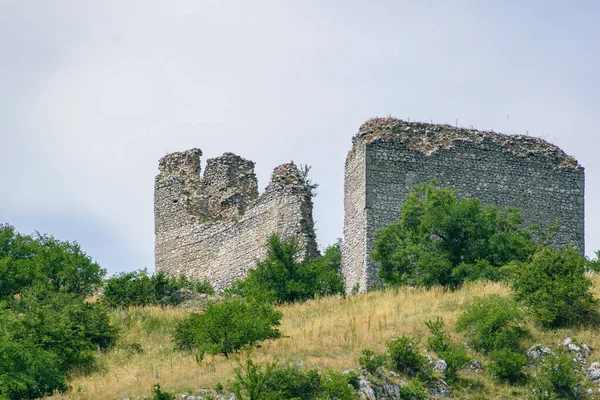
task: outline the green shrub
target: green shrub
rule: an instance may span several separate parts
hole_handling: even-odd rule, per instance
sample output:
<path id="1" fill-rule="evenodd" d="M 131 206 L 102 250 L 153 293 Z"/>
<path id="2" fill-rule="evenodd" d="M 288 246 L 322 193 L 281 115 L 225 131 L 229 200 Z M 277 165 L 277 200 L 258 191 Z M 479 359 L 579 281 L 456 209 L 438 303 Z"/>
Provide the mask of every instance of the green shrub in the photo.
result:
<path id="1" fill-rule="evenodd" d="M 378 369 L 384 366 L 387 361 L 387 357 L 384 355 L 378 355 L 368 349 L 362 350 L 362 356 L 358 360 L 360 366 L 368 371 L 369 373 L 374 374 L 378 371 Z"/>
<path id="2" fill-rule="evenodd" d="M 38 234 L 32 236 L 19 234 L 9 225 L 0 225 L 0 399 L 40 398 L 67 389 L 67 376 L 73 372 L 84 373 L 94 369 L 96 365 L 95 353 L 99 349 L 107 349 L 114 343 L 117 333 L 114 327 L 110 325 L 107 312 L 100 304 L 86 303 L 84 298 L 94 293 L 101 283 L 104 271 L 83 252 L 77 243 L 62 242 L 52 237 Z"/>
<path id="3" fill-rule="evenodd" d="M 167 276 L 162 270 L 149 277 L 147 270 L 140 270 L 138 271 L 126 272 L 120 273 L 106 280 L 102 300 L 107 305 L 114 308 L 122 308 L 134 306 L 144 306 L 154 304 L 165 306 L 174 306 L 180 304 L 183 299 L 181 290 L 185 288 L 197 293 L 215 294 L 211 284 L 205 281 L 198 282 L 189 280 L 182 276 L 176 278 Z"/>
<path id="4" fill-rule="evenodd" d="M 427 358 L 419 352 L 413 338 L 406 336 L 402 336 L 394 339 L 387 344 L 391 367 L 393 369 L 398 372 L 414 375 L 423 370 L 428 363 Z"/>
<path id="5" fill-rule="evenodd" d="M 532 387 L 535 398 L 542 400 L 555 398 L 566 399 L 576 399 L 581 398 L 576 388 L 582 383 L 583 379 L 579 363 L 569 354 L 565 352 L 558 352 L 560 353 L 550 354 L 543 358 L 538 372 L 532 380 Z"/>
<path id="6" fill-rule="evenodd" d="M 0 399 L 23 399 L 38 398 L 52 394 L 53 390 L 63 391 L 67 389 L 65 372 L 59 368 L 59 356 L 53 352 L 42 348 L 28 338 L 15 337 L 14 325 L 18 325 L 16 318 L 12 313 L 0 310 L 0 358 Z"/>
<path id="7" fill-rule="evenodd" d="M 292 367 L 280 367 L 275 363 L 257 364 L 248 359 L 245 365 L 235 369 L 235 381 L 233 385 L 234 392 L 239 400 L 285 400 L 292 399 L 303 400 L 320 399 L 324 400 L 328 399 L 351 400 L 355 398 L 353 388 L 349 384 L 349 377 L 330 370 L 321 375 L 318 370 L 302 371 Z"/>
<path id="8" fill-rule="evenodd" d="M 429 395 L 423 383 L 418 379 L 411 379 L 408 383 L 400 388 L 400 398 L 404 400 L 425 400 L 429 399 Z"/>
<path id="9" fill-rule="evenodd" d="M 218 303 L 210 303 L 202 313 L 193 313 L 187 318 L 176 326 L 174 338 L 177 347 L 182 350 L 197 351 L 201 354 L 207 353 L 228 355 L 239 350 L 246 345 L 253 346 L 264 340 L 280 337 L 280 330 L 273 328 L 279 325 L 282 313 L 274 310 L 271 305 L 237 298 Z"/>
<path id="10" fill-rule="evenodd" d="M 372 259 L 381 263 L 380 276 L 385 283 L 392 285 L 406 284 L 410 278 L 413 284 L 426 286 L 439 285 L 454 287 L 466 280 L 487 279 L 496 279 L 500 278 L 499 268 L 513 260 L 524 261 L 529 259 L 534 249 L 531 232 L 521 227 L 522 220 L 517 209 L 501 209 L 491 206 L 482 205 L 479 200 L 471 198 L 460 198 L 458 192 L 447 188 L 439 188 L 433 183 L 416 185 L 403 204 L 400 220 L 387 226 L 375 234 L 374 249 L 371 255 Z"/>
<path id="11" fill-rule="evenodd" d="M 328 248 L 324 255 L 313 260 L 298 261 L 298 256 L 300 249 L 295 239 L 291 238 L 283 240 L 273 234 L 267 241 L 268 254 L 265 260 L 258 262 L 256 268 L 249 271 L 245 279 L 233 282 L 227 292 L 260 301 L 277 302 L 289 302 L 300 301 L 320 296 L 336 294 L 343 294 L 344 286 L 340 271 L 341 265 L 341 255 L 339 243 Z"/>
<path id="12" fill-rule="evenodd" d="M 159 382 L 153 386 L 152 393 L 152 400 L 174 400 L 175 396 L 172 394 L 167 392 L 163 392 L 160 387 L 160 386 Z"/>
<path id="13" fill-rule="evenodd" d="M 93 370 L 95 366 L 95 349 L 107 349 L 113 345 L 116 339 L 117 331 L 110 323 L 108 315 L 101 305 L 96 303 L 86 303 L 76 296 L 65 293 L 46 294 L 42 297 L 35 294 L 27 292 L 14 302 L 12 306 L 15 313 L 23 317 L 18 319 L 18 323 L 12 326 L 15 338 L 36 344 L 40 348 L 57 354 L 59 358 L 57 365 L 61 371 L 65 372 L 76 368 L 80 370 Z"/>
<path id="14" fill-rule="evenodd" d="M 102 297 L 102 302 L 111 307 L 145 306 L 153 303 L 155 298 L 153 286 L 150 278 L 146 270 L 138 270 L 140 271 L 125 272 L 119 273 L 112 277 L 106 280 Z"/>
<path id="15" fill-rule="evenodd" d="M 587 259 L 586 257 L 586 269 L 590 271 L 596 272 L 600 272 L 600 250 L 596 252 L 596 258 L 594 259 Z"/>
<path id="16" fill-rule="evenodd" d="M 449 336 L 444 332 L 444 323 L 440 318 L 435 321 L 427 321 L 426 324 L 433 336 L 428 338 L 428 349 L 433 351 L 446 362 L 447 366 L 445 376 L 451 381 L 456 379 L 458 371 L 464 368 L 471 360 L 467 353 L 466 349 L 460 344 L 458 344 L 450 340 Z"/>
<path id="17" fill-rule="evenodd" d="M 592 283 L 585 278 L 585 260 L 575 248 L 571 247 L 559 252 L 550 247 L 546 247 L 534 255 L 532 262 L 520 264 L 514 271 L 512 284 L 516 299 L 526 305 L 541 325 L 548 328 L 557 328 L 589 323 L 598 321 L 598 302 L 589 291 Z"/>
<path id="18" fill-rule="evenodd" d="M 64 292 L 84 297 L 92 294 L 101 284 L 105 271 L 81 250 L 80 246 L 75 242 L 71 243 L 57 240 L 51 236 L 36 234 L 32 236 L 16 233 L 12 226 L 0 224 L 0 300 L 9 299 L 14 295 L 21 293 L 26 288 L 34 288 L 38 291 Z"/>
<path id="19" fill-rule="evenodd" d="M 456 330 L 465 334 L 474 347 L 488 353 L 496 350 L 507 349 L 519 349 L 522 339 L 528 335 L 528 331 L 524 326 L 524 316 L 518 305 L 514 300 L 494 295 L 474 299 L 471 303 L 467 305 L 465 310 L 459 317 L 457 321 Z"/>
<path id="20" fill-rule="evenodd" d="M 527 365 L 527 356 L 509 348 L 505 348 L 493 351 L 490 355 L 490 357 L 493 361 L 490 367 L 490 371 L 494 377 L 499 382 L 507 382 L 513 384 L 517 384 L 525 382 L 526 376 L 522 369 Z"/>

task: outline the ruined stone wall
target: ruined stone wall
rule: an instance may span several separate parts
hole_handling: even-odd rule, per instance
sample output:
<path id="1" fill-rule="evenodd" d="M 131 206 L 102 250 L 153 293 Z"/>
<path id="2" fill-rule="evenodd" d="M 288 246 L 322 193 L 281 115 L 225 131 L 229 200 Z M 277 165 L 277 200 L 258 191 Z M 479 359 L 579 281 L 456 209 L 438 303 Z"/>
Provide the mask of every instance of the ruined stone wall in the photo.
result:
<path id="1" fill-rule="evenodd" d="M 255 267 L 256 261 L 266 256 L 265 241 L 271 233 L 297 238 L 305 254 L 311 256 L 317 254 L 313 220 L 311 193 L 295 164 L 284 164 L 274 169 L 271 180 L 264 193 L 259 197 L 253 163 L 231 153 L 209 160 L 202 178 L 200 172 L 200 149 L 193 149 L 183 152 L 169 154 L 159 161 L 159 172 L 155 182 L 155 268 L 172 275 L 184 275 L 191 278 L 206 279 L 218 290 L 223 290 L 232 280 L 243 278 L 249 269 Z"/>
<path id="2" fill-rule="evenodd" d="M 540 139 L 524 136 L 511 136 L 441 125 L 408 122 L 388 118 L 371 120 L 364 124 L 353 139 L 353 147 L 348 156 L 346 166 L 344 244 L 342 255 L 342 266 L 348 290 L 358 283 L 362 291 L 378 283 L 377 265 L 368 258 L 373 246 L 373 233 L 389 223 L 398 220 L 401 206 L 414 185 L 434 179 L 442 186 L 449 186 L 458 190 L 462 196 L 480 198 L 484 203 L 504 207 L 517 207 L 526 223 L 542 226 L 559 224 L 559 230 L 553 242 L 558 245 L 576 244 L 583 250 L 584 240 L 584 171 L 577 161 L 558 148 Z"/>

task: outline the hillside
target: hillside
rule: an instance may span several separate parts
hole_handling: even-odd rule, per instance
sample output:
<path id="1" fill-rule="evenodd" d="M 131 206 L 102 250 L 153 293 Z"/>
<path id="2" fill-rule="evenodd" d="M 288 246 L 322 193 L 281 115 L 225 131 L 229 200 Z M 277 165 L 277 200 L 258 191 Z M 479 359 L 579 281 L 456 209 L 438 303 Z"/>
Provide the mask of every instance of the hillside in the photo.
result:
<path id="1" fill-rule="evenodd" d="M 384 352 L 386 342 L 394 337 L 404 334 L 414 335 L 424 344 L 429 334 L 423 322 L 440 317 L 446 322 L 448 332 L 453 332 L 456 320 L 464 304 L 474 297 L 491 294 L 508 295 L 511 291 L 504 284 L 479 282 L 451 292 L 436 288 L 430 290 L 405 288 L 380 292 L 372 292 L 347 298 L 331 297 L 278 307 L 283 313 L 281 328 L 284 338 L 264 342 L 262 347 L 253 351 L 252 357 L 255 361 L 278 360 L 283 364 L 291 364 L 306 368 L 331 368 L 342 370 L 359 367 L 357 360 L 364 348 Z M 239 364 L 235 358 L 226 359 L 222 356 L 208 356 L 199 365 L 192 355 L 173 350 L 170 333 L 176 322 L 185 317 L 189 311 L 169 308 L 148 307 L 114 312 L 111 316 L 122 332 L 116 348 L 100 355 L 101 371 L 88 375 L 71 379 L 72 392 L 54 399 L 69 398 L 84 400 L 131 398 L 149 398 L 152 385 L 159 381 L 163 390 L 190 394 L 201 388 L 213 388 L 219 382 L 227 388 L 233 377 L 233 369 Z M 523 387 L 496 384 L 488 374 L 480 372 L 461 371 L 462 385 L 452 393 L 452 398 L 470 398 L 505 399 L 525 396 L 527 392 Z M 527 345 L 540 344 L 557 347 L 565 337 L 573 337 L 590 345 L 594 349 L 600 349 L 600 332 L 595 329 L 542 331 L 531 325 L 532 337 L 527 340 Z M 600 298 L 600 275 L 590 276 L 594 284 L 593 291 L 595 298 Z M 487 359 L 474 351 L 472 356 L 486 366 Z M 600 358 L 600 353 L 594 351 L 587 364 Z"/>

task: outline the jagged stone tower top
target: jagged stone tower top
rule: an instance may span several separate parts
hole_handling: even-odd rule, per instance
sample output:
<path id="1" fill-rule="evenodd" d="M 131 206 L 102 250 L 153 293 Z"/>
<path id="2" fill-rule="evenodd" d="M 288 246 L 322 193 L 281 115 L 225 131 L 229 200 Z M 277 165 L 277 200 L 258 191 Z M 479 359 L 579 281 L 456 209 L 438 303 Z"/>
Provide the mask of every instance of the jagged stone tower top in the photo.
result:
<path id="1" fill-rule="evenodd" d="M 259 195 L 254 163 L 232 153 L 226 153 L 219 157 L 207 160 L 206 170 L 201 176 L 201 149 L 191 149 L 186 151 L 168 154 L 159 161 L 159 172 L 155 181 L 155 251 L 156 269 L 175 275 L 183 274 L 190 277 L 209 280 L 218 291 L 225 288 L 232 280 L 242 278 L 257 261 L 266 255 L 265 243 L 268 236 L 275 233 L 285 237 L 296 237 L 306 255 L 317 255 L 317 250 L 312 213 L 312 200 L 309 186 L 294 163 L 283 164 L 274 169 L 271 180 L 263 194 Z"/>

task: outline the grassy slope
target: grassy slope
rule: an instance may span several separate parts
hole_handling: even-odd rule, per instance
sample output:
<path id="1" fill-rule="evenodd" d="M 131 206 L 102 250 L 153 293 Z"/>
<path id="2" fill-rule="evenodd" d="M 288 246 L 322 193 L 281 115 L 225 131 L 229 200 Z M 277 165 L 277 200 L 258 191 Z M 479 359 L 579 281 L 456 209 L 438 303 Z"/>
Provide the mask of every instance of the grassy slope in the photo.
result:
<path id="1" fill-rule="evenodd" d="M 398 335 L 409 334 L 420 338 L 422 344 L 426 342 L 427 330 L 423 322 L 440 317 L 445 320 L 449 332 L 453 332 L 456 319 L 466 301 L 474 297 L 494 293 L 508 296 L 510 290 L 502 284 L 476 283 L 455 292 L 445 292 L 441 290 L 411 290 L 407 288 L 366 294 L 347 298 L 324 298 L 296 305 L 282 306 L 283 317 L 281 328 L 284 338 L 263 343 L 262 347 L 254 351 L 253 358 L 259 361 L 277 359 L 283 363 L 291 363 L 303 367 L 334 368 L 340 370 L 356 367 L 362 349 L 368 348 L 384 352 L 386 342 Z M 173 351 L 169 331 L 188 312 L 174 309 L 147 308 L 114 313 L 115 322 L 122 327 L 122 336 L 117 348 L 100 356 L 101 372 L 71 379 L 72 391 L 67 397 L 86 400 L 148 397 L 153 384 L 159 382 L 162 388 L 180 393 L 192 392 L 199 388 L 210 388 L 219 382 L 227 386 L 238 363 L 233 357 L 228 360 L 221 356 L 207 356 L 199 366 L 193 356 Z M 523 394 L 522 389 L 494 384 L 487 374 L 468 373 L 463 373 L 465 387 L 455 392 L 455 398 L 514 398 Z M 542 332 L 532 327 L 534 335 L 530 343 L 558 344 L 565 336 L 573 336 L 600 350 L 600 336 L 597 330 Z M 594 276 L 594 294 L 600 298 L 600 276 Z M 127 346 L 133 343 L 141 344 L 144 353 L 137 354 Z M 485 359 L 479 355 L 474 355 L 485 364 Z"/>

